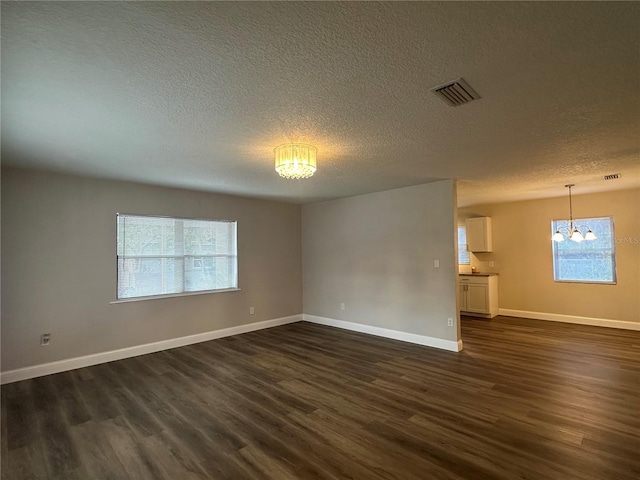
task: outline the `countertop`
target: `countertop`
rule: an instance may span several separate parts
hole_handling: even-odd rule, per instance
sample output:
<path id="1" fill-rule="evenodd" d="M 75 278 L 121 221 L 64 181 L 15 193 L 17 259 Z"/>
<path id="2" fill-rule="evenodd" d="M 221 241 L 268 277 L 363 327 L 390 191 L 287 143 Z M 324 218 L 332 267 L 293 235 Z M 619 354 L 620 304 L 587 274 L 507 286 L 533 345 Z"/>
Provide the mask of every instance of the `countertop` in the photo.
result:
<path id="1" fill-rule="evenodd" d="M 463 276 L 496 276 L 499 274 L 497 273 L 489 273 L 481 272 L 477 272 L 475 273 L 461 273 L 458 275 Z"/>

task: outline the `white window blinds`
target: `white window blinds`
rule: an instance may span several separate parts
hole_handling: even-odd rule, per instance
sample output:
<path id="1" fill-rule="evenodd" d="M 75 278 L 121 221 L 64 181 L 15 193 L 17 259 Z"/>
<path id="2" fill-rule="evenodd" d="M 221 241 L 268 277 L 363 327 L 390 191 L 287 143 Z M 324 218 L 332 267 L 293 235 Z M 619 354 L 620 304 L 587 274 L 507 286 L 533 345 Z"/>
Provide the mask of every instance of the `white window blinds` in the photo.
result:
<path id="1" fill-rule="evenodd" d="M 577 224 L 588 225 L 598 238 L 594 240 L 578 242 L 568 240 L 561 242 L 552 241 L 554 276 L 555 282 L 575 282 L 616 284 L 615 245 L 614 225 L 613 217 L 598 217 L 594 218 L 573 219 Z M 566 228 L 570 220 L 553 220 L 551 224 L 552 234 L 560 228 Z"/>
<path id="2" fill-rule="evenodd" d="M 237 225 L 235 221 L 202 220 L 117 214 L 117 299 L 176 294 L 190 292 L 211 291 L 237 288 Z"/>
<path id="3" fill-rule="evenodd" d="M 458 264 L 470 265 L 470 257 L 469 252 L 467 249 L 466 230 L 466 226 L 458 226 Z"/>

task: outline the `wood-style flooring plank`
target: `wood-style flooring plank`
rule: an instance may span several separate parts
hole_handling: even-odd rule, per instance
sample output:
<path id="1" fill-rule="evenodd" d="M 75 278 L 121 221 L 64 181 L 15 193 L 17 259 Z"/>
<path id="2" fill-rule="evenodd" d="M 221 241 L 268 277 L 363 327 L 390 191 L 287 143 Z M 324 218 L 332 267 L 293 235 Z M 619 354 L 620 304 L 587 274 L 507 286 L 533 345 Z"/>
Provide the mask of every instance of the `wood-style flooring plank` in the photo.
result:
<path id="1" fill-rule="evenodd" d="M 274 480 L 305 479 L 410 480 L 519 479 L 623 480 L 640 478 L 640 332 L 627 331 L 496 316 L 492 321 L 462 318 L 463 352 L 455 353 L 302 322 L 1 386 L 1 480 L 43 479 Z"/>

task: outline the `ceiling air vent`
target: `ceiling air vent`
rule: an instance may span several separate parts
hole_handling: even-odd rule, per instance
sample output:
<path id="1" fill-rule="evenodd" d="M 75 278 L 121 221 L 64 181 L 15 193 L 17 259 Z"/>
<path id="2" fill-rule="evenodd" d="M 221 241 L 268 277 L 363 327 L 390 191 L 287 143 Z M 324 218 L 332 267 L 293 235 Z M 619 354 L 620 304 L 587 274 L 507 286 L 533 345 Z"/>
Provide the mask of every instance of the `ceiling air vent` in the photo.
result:
<path id="1" fill-rule="evenodd" d="M 614 174 L 611 174 L 603 176 L 603 179 L 606 180 L 611 180 L 618 179 L 620 178 L 620 174 L 618 173 Z"/>
<path id="2" fill-rule="evenodd" d="M 430 90 L 444 101 L 451 106 L 458 106 L 466 104 L 474 100 L 481 98 L 468 84 L 462 77 L 456 80 L 436 87 Z"/>

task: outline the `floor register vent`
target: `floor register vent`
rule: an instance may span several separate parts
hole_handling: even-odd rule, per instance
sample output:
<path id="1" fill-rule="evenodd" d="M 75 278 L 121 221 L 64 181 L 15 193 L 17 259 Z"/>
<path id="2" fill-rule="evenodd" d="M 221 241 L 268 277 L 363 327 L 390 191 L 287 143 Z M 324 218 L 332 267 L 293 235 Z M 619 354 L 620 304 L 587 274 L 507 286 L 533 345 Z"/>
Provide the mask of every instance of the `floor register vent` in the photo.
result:
<path id="1" fill-rule="evenodd" d="M 481 98 L 469 85 L 462 77 L 456 80 L 433 88 L 430 90 L 450 106 L 458 106 L 466 104 L 474 100 Z"/>

